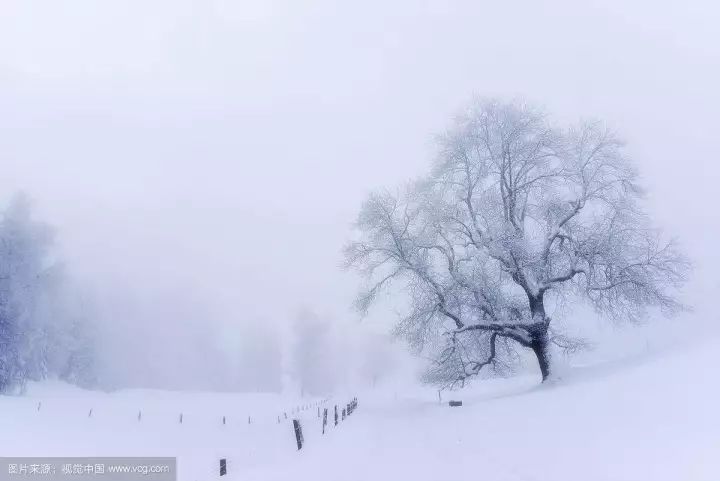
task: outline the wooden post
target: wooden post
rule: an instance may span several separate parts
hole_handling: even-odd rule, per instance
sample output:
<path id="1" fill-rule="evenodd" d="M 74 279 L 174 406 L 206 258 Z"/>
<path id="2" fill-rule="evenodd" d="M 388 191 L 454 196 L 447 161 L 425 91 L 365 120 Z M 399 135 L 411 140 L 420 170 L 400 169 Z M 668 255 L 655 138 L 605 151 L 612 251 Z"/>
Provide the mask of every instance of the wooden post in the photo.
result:
<path id="1" fill-rule="evenodd" d="M 339 425 L 338 424 L 338 409 L 337 405 L 335 405 L 334 410 L 334 416 L 335 426 Z"/>
<path id="2" fill-rule="evenodd" d="M 179 418 L 179 423 L 182 424 L 183 422 L 183 413 L 180 413 Z"/>
<path id="3" fill-rule="evenodd" d="M 225 425 L 226 425 L 226 416 L 223 416 L 222 419 L 222 424 Z"/>
<path id="4" fill-rule="evenodd" d="M 297 446 L 298 450 L 301 450 L 303 446 L 304 438 L 303 440 L 302 429 L 299 420 L 295 419 L 293 421 L 293 425 L 296 438 Z"/>
<path id="5" fill-rule="evenodd" d="M 226 459 L 220 459 L 220 476 L 225 476 L 227 473 L 227 463 Z"/>
<path id="6" fill-rule="evenodd" d="M 322 434 L 325 434 L 325 430 L 327 423 L 327 416 L 328 412 L 327 408 L 324 408 L 323 413 L 322 430 Z"/>

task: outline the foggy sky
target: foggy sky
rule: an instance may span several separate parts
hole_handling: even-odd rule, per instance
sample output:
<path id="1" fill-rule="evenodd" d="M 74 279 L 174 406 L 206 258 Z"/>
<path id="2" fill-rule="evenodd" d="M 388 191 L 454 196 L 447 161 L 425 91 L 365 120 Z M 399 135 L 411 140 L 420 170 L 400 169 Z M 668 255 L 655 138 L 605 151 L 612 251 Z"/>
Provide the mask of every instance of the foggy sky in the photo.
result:
<path id="1" fill-rule="evenodd" d="M 161 339 L 170 331 L 188 345 L 205 325 L 220 341 L 232 338 L 238 325 L 266 322 L 285 329 L 298 306 L 311 306 L 339 321 L 354 322 L 358 317 L 349 308 L 359 280 L 340 270 L 340 253 L 364 196 L 374 188 L 394 186 L 422 174 L 432 156 L 432 137 L 473 94 L 523 98 L 540 103 L 562 120 L 592 117 L 603 118 L 623 134 L 642 173 L 651 211 L 667 232 L 678 237 L 697 266 L 687 294 L 702 319 L 716 319 L 708 300 L 718 289 L 720 221 L 717 205 L 720 61 L 719 8 L 712 2 L 588 2 L 374 1 L 358 2 L 306 1 L 152 0 L 94 1 L 0 0 L 0 198 L 22 189 L 32 196 L 41 217 L 56 226 L 63 259 L 96 296 L 113 334 Z M 379 311 L 364 322 L 381 330 L 396 314 Z M 157 373 L 173 372 L 172 355 L 158 362 Z"/>

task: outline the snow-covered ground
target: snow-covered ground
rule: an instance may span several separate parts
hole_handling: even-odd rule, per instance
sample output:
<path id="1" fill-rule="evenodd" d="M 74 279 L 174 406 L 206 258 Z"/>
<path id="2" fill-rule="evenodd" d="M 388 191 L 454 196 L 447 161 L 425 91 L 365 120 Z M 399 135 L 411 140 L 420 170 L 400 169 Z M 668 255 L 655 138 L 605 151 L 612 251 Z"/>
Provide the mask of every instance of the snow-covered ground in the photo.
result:
<path id="1" fill-rule="evenodd" d="M 25 397 L 0 397 L 0 451 L 1 455 L 75 456 L 177 456 L 180 480 L 199 481 L 217 478 L 218 458 L 228 458 L 228 480 L 411 481 L 511 480 L 516 481 L 666 481 L 717 481 L 720 471 L 720 377 L 715 372 L 720 343 L 715 340 L 652 358 L 573 368 L 559 384 L 538 387 L 535 379 L 528 377 L 483 382 L 445 398 L 463 399 L 464 407 L 454 408 L 438 404 L 436 394 L 428 389 L 394 391 L 390 388 L 361 394 L 357 413 L 322 437 L 315 408 L 300 412 L 307 446 L 297 453 L 290 422 L 276 417 L 301 401 L 272 395 L 196 394 L 144 391 L 128 391 L 109 394 L 91 393 L 56 385 L 34 386 Z M 222 426 L 223 413 L 229 422 Z M 142 408 L 142 422 L 136 419 Z M 247 414 L 254 417 L 248 426 Z"/>
<path id="2" fill-rule="evenodd" d="M 196 393 L 144 390 L 117 391 L 111 394 L 81 390 L 65 384 L 49 383 L 31 384 L 26 395 L 20 397 L 0 396 L 0 456 L 130 456 L 177 457 L 179 479 L 198 481 L 210 479 L 217 475 L 219 458 L 227 458 L 229 471 L 234 472 L 284 462 L 297 451 L 291 419 L 299 419 L 308 426 L 303 436 L 311 443 L 319 433 L 313 432 L 311 424 L 318 425 L 316 399 L 301 399 L 268 394 Z"/>

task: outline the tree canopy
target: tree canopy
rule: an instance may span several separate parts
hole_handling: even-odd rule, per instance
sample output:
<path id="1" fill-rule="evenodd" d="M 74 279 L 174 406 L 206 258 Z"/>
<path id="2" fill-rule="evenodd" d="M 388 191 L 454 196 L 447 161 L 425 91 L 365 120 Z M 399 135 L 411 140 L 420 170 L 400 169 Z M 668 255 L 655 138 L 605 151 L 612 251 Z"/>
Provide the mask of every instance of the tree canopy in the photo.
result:
<path id="1" fill-rule="evenodd" d="M 600 122 L 583 122 L 564 129 L 554 124 L 543 110 L 523 102 L 482 99 L 474 100 L 445 133 L 439 136 L 437 155 L 429 173 L 406 188 L 393 192 L 385 190 L 372 193 L 362 206 L 357 223 L 358 236 L 345 249 L 346 265 L 358 269 L 367 282 L 357 299 L 357 308 L 366 312 L 382 291 L 394 283 L 407 292 L 409 303 L 395 329 L 416 348 L 429 354 L 433 361 L 425 379 L 448 387 L 463 383 L 487 366 L 502 368 L 517 358 L 517 346 L 531 349 L 537 357 L 543 380 L 551 374 L 550 344 L 555 340 L 545 304 L 571 295 L 586 299 L 603 315 L 621 320 L 637 320 L 651 307 L 670 314 L 682 307 L 676 295 L 690 267 L 674 241 L 664 239 L 642 208 L 638 175 L 619 136 Z"/>

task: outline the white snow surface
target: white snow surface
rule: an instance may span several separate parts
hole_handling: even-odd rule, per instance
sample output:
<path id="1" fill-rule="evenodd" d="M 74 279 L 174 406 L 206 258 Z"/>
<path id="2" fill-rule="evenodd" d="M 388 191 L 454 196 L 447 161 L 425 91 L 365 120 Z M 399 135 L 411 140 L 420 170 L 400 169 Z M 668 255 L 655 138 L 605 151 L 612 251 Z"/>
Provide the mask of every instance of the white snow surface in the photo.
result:
<path id="1" fill-rule="evenodd" d="M 466 480 L 519 481 L 718 481 L 720 470 L 720 378 L 715 371 L 720 343 L 715 340 L 649 358 L 624 360 L 567 370 L 555 384 L 539 386 L 534 376 L 478 382 L 469 389 L 445 394 L 441 405 L 435 392 L 427 388 L 375 390 L 358 394 L 359 407 L 353 415 L 323 436 L 315 407 L 292 415 L 292 406 L 319 401 L 262 394 L 185 393 L 139 390 L 102 393 L 85 391 L 56 383 L 34 384 L 23 397 L 0 396 L 0 456 L 177 456 L 180 481 L 219 479 L 219 458 L 228 458 L 228 480 L 275 481 L 462 481 Z M 306 444 L 303 451 L 297 452 L 290 418 L 301 418 Z M 351 394 L 331 398 L 327 406 L 349 401 Z M 464 406 L 450 409 L 448 399 L 463 399 Z M 137 420 L 138 410 L 142 410 L 142 421 Z"/>

